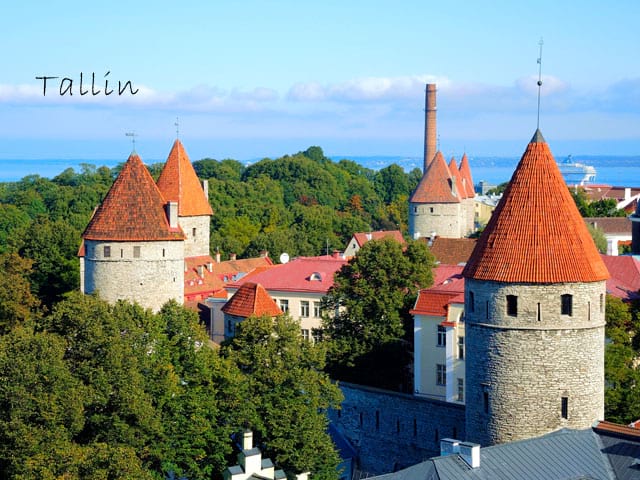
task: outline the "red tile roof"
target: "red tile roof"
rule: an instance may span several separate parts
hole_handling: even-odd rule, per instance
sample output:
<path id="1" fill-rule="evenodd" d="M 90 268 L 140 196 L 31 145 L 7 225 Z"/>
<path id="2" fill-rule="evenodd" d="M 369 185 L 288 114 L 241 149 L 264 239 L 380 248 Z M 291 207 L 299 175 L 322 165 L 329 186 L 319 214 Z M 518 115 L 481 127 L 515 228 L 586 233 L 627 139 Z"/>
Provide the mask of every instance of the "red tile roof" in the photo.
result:
<path id="1" fill-rule="evenodd" d="M 439 150 L 429 166 L 409 200 L 413 203 L 459 203 L 460 199 L 459 195 L 453 195 L 452 188 L 451 174 L 443 156 Z"/>
<path id="2" fill-rule="evenodd" d="M 463 273 L 468 278 L 506 282 L 533 283 L 588 282 L 604 280 L 610 276 L 593 242 L 572 198 L 548 146 L 538 129 L 521 159 L 503 196 L 480 239 Z"/>
<path id="3" fill-rule="evenodd" d="M 393 230 L 391 231 L 362 232 L 355 233 L 354 237 L 359 246 L 362 247 L 367 241 L 372 240 L 379 240 L 385 238 L 391 238 L 397 241 L 402 244 L 406 243 L 401 232 L 398 230 Z"/>
<path id="4" fill-rule="evenodd" d="M 607 293 L 622 299 L 629 300 L 640 298 L 640 260 L 628 255 L 620 256 L 614 256 L 600 255 L 610 274 L 610 278 L 606 282 Z"/>
<path id="5" fill-rule="evenodd" d="M 467 194 L 467 198 L 475 198 L 475 189 L 467 155 L 464 153 L 460 163 L 459 170 L 465 180 L 465 187 Z"/>
<path id="6" fill-rule="evenodd" d="M 631 438 L 635 440 L 636 439 L 640 438 L 640 431 L 636 428 L 630 426 L 622 425 L 606 421 L 598 421 L 597 424 L 592 428 L 597 432 L 605 432 Z"/>
<path id="7" fill-rule="evenodd" d="M 455 303 L 464 304 L 464 279 L 460 274 L 462 268 L 453 269 L 445 267 L 436 267 L 435 276 L 438 281 L 434 286 L 429 288 L 420 290 L 414 308 L 409 312 L 412 314 L 418 314 L 436 316 L 446 316 L 449 305 Z M 436 271 L 441 268 L 440 272 Z"/>
<path id="8" fill-rule="evenodd" d="M 436 237 L 435 239 L 430 247 L 432 253 L 439 263 L 452 265 L 465 264 L 469 259 L 474 249 L 477 242 L 477 239 L 461 238 L 454 238 Z"/>
<path id="9" fill-rule="evenodd" d="M 150 174 L 137 154 L 132 153 L 101 204 L 95 212 L 82 236 L 86 240 L 127 241 L 141 241 L 184 240 L 184 234 L 180 228 L 170 228 L 165 211 L 165 200 Z"/>
<path id="10" fill-rule="evenodd" d="M 266 291 L 261 285 L 251 282 L 245 282 L 222 308 L 222 312 L 232 315 L 246 318 L 252 315 L 258 316 L 263 315 L 275 316 L 283 313 Z"/>
<path id="11" fill-rule="evenodd" d="M 228 288 L 238 288 L 244 283 L 248 281 L 261 284 L 268 291 L 279 291 L 306 292 L 322 294 L 326 293 L 333 284 L 334 280 L 334 273 L 340 269 L 347 261 L 341 257 L 321 256 L 319 257 L 298 257 L 285 264 L 276 265 L 265 271 L 258 272 L 247 275 L 236 282 L 228 285 Z"/>
<path id="12" fill-rule="evenodd" d="M 458 195 L 461 199 L 467 198 L 467 194 L 465 186 L 464 187 L 463 177 L 458 168 L 454 157 L 452 157 L 448 165 L 449 170 L 452 177 L 455 177 L 456 187 L 456 191 Z"/>
<path id="13" fill-rule="evenodd" d="M 629 235 L 630 237 L 632 230 L 632 223 L 628 217 L 585 217 L 584 221 L 588 224 L 600 229 L 606 234 Z"/>
<path id="14" fill-rule="evenodd" d="M 187 154 L 181 142 L 177 139 L 174 143 L 164 167 L 158 180 L 157 184 L 164 197 L 168 201 L 173 201 L 178 202 L 179 216 L 191 216 L 212 215 L 213 213 L 210 205 L 205 197 L 204 192 Z"/>
<path id="15" fill-rule="evenodd" d="M 462 278 L 463 267 L 458 265 L 453 265 L 441 264 L 436 266 L 433 270 L 434 281 L 432 288 L 443 285 L 445 281 L 455 277 Z"/>

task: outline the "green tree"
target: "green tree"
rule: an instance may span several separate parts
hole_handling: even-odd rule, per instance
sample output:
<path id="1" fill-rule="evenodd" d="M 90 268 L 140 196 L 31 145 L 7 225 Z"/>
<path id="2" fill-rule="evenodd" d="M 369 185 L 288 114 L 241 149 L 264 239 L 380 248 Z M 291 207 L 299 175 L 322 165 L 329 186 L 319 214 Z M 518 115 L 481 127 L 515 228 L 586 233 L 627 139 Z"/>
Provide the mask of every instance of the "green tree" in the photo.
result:
<path id="1" fill-rule="evenodd" d="M 322 371 L 325 357 L 324 345 L 306 341 L 301 337 L 299 323 L 284 315 L 272 319 L 268 317 L 250 317 L 239 324 L 237 335 L 223 351 L 244 373 L 249 389 L 249 397 L 255 406 L 257 415 L 250 425 L 264 445 L 263 453 L 273 459 L 278 466 L 292 473 L 311 471 L 314 479 L 336 479 L 339 457 L 327 432 L 328 422 L 325 410 L 338 407 L 342 399 L 341 392 Z"/>
<path id="2" fill-rule="evenodd" d="M 329 370 L 332 375 L 340 379 L 389 388 L 401 388 L 399 384 L 403 382 L 410 358 L 403 354 L 411 351 L 412 331 L 412 318 L 409 312 L 414 303 L 419 289 L 432 285 L 433 257 L 424 243 L 411 241 L 405 247 L 392 239 L 383 239 L 378 241 L 369 241 L 359 250 L 358 254 L 336 273 L 334 285 L 323 300 L 324 311 L 337 313 L 323 317 L 323 325 L 329 340 Z"/>
<path id="3" fill-rule="evenodd" d="M 23 324 L 34 317 L 38 313 L 39 301 L 32 295 L 28 278 L 31 273 L 32 262 L 14 253 L 10 254 L 0 254 L 0 335 L 8 332 L 16 325 Z"/>
<path id="4" fill-rule="evenodd" d="M 591 237 L 596 245 L 597 250 L 601 253 L 606 254 L 607 252 L 607 240 L 603 230 L 590 224 L 587 224 L 587 228 Z"/>

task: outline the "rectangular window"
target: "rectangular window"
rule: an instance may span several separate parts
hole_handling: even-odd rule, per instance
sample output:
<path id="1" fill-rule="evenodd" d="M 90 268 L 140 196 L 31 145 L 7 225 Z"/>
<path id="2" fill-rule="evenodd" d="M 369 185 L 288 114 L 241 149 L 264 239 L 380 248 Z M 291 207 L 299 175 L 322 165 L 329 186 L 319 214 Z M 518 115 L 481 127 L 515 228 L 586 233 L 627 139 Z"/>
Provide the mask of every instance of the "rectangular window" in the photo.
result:
<path id="1" fill-rule="evenodd" d="M 572 316 L 572 295 L 570 294 L 564 294 L 562 295 L 561 296 L 561 314 L 564 315 Z"/>
<path id="2" fill-rule="evenodd" d="M 104 246 L 103 253 L 104 254 L 104 258 L 110 258 L 111 256 L 111 247 L 109 246 Z"/>
<path id="3" fill-rule="evenodd" d="M 517 303 L 518 297 L 514 295 L 508 295 L 506 296 L 507 306 L 507 315 L 511 316 L 516 317 L 518 313 L 518 308 Z"/>
<path id="4" fill-rule="evenodd" d="M 196 236 L 196 228 L 194 228 L 196 227 L 192 228 L 192 237 L 195 238 Z"/>
<path id="5" fill-rule="evenodd" d="M 436 367 L 436 384 L 442 386 L 446 386 L 446 366 L 443 364 L 437 364 Z"/>
<path id="6" fill-rule="evenodd" d="M 141 248 L 140 246 L 134 246 L 133 249 L 133 257 L 136 258 L 140 258 Z"/>
<path id="7" fill-rule="evenodd" d="M 537 320 L 540 321 L 541 321 L 541 304 L 539 303 L 537 303 Z"/>
<path id="8" fill-rule="evenodd" d="M 464 379 L 458 377 L 457 382 L 457 388 L 458 386 L 457 393 L 457 401 L 462 402 L 464 401 Z"/>
<path id="9" fill-rule="evenodd" d="M 316 301 L 313 302 L 314 313 L 314 317 L 316 318 L 320 318 L 321 316 L 321 303 Z"/>
<path id="10" fill-rule="evenodd" d="M 458 359 L 463 360 L 464 360 L 464 337 L 460 336 L 458 338 Z"/>
<path id="11" fill-rule="evenodd" d="M 441 347 L 445 347 L 446 345 L 446 328 L 442 326 L 438 326 L 437 329 L 437 346 Z"/>
<path id="12" fill-rule="evenodd" d="M 470 312 L 474 312 L 475 310 L 475 299 L 474 292 L 470 291 L 469 292 L 469 310 Z"/>
<path id="13" fill-rule="evenodd" d="M 562 397 L 561 400 L 561 417 L 564 419 L 568 419 L 568 397 Z"/>
<path id="14" fill-rule="evenodd" d="M 600 294 L 600 302 L 599 300 L 600 313 L 603 313 L 604 309 L 604 294 Z"/>
<path id="15" fill-rule="evenodd" d="M 305 318 L 309 317 L 309 301 L 301 301 L 300 306 L 300 316 Z"/>
<path id="16" fill-rule="evenodd" d="M 283 313 L 285 313 L 289 311 L 289 303 L 288 299 L 280 299 L 279 302 L 279 306 Z"/>
<path id="17" fill-rule="evenodd" d="M 312 336 L 315 343 L 321 342 L 323 338 L 322 333 L 322 329 L 320 328 L 315 328 L 313 329 L 312 330 Z"/>
<path id="18" fill-rule="evenodd" d="M 302 329 L 301 331 L 303 339 L 307 341 L 311 340 L 310 339 L 310 331 L 307 329 Z"/>
<path id="19" fill-rule="evenodd" d="M 483 394 L 483 401 L 484 413 L 489 413 L 489 393 L 486 391 L 484 391 Z"/>

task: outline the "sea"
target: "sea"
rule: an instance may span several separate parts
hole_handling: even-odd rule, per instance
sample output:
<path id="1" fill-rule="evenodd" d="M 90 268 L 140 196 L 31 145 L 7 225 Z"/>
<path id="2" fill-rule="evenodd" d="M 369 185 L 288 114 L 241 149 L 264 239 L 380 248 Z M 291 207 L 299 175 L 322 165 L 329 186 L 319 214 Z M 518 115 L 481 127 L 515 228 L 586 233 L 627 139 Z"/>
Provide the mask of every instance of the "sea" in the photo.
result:
<path id="1" fill-rule="evenodd" d="M 40 159 L 36 160 L 0 159 L 0 182 L 13 182 L 30 175 L 52 178 L 69 168 L 73 168 L 77 172 L 81 172 L 84 165 L 115 167 L 122 163 L 121 159 L 90 160 L 74 159 Z M 615 186 L 640 187 L 640 156 L 605 156 L 573 155 L 570 161 L 592 166 L 597 170 L 595 183 Z M 520 157 L 477 157 L 469 156 L 469 162 L 474 183 L 482 181 L 497 185 L 510 179 Z M 422 158 L 406 156 L 369 156 L 336 155 L 329 157 L 333 160 L 349 159 L 369 169 L 378 170 L 395 163 L 408 172 L 415 168 L 422 168 Z M 247 165 L 254 163 L 257 159 L 242 161 Z M 561 163 L 566 158 L 556 158 Z M 163 162 L 159 159 L 148 163 Z"/>

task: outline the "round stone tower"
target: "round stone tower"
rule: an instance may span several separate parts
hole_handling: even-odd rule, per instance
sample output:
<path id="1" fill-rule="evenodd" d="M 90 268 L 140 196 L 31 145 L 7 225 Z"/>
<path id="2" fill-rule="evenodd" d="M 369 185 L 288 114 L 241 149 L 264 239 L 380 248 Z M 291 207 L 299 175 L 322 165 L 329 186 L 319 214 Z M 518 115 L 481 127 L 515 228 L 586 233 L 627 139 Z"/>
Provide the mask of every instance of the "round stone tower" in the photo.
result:
<path id="1" fill-rule="evenodd" d="M 184 235 L 178 224 L 178 204 L 173 202 L 166 203 L 153 179 L 137 154 L 132 154 L 124 165 L 118 177 L 94 214 L 83 234 L 84 250 L 84 273 L 83 284 L 85 293 L 96 292 L 102 298 L 110 302 L 124 299 L 137 302 L 143 306 L 157 311 L 171 298 L 183 304 L 184 294 Z"/>
<path id="2" fill-rule="evenodd" d="M 604 319 L 605 283 L 608 273 L 564 182 L 550 151 L 540 132 L 536 131 L 513 175 L 512 179 L 463 273 L 465 278 L 466 364 L 466 439 L 485 446 L 538 436 L 565 427 L 580 429 L 591 427 L 593 421 L 604 417 Z"/>

